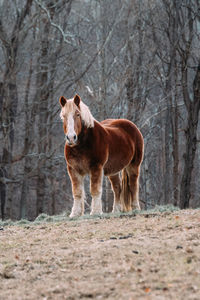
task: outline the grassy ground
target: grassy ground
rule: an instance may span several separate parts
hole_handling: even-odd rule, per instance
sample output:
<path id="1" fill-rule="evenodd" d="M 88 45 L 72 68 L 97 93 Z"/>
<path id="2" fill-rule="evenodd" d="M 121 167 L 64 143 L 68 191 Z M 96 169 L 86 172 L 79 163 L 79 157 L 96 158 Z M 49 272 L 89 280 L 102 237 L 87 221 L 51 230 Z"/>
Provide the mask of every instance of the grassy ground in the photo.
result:
<path id="1" fill-rule="evenodd" d="M 72 220 L 64 214 L 52 217 L 42 214 L 33 222 L 22 220 L 15 223 L 8 221 L 0 223 L 0 299 L 77 299 L 182 299 L 200 299 L 200 210 L 177 210 L 172 207 L 158 207 L 154 210 L 115 215 L 105 215 L 96 218 L 88 216 Z"/>

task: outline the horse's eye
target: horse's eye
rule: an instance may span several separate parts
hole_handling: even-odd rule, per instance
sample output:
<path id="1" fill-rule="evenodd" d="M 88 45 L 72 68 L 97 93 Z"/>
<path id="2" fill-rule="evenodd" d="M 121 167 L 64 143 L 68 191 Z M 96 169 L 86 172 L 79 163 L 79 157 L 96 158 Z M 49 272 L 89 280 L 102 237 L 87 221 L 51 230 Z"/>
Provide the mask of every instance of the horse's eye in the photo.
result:
<path id="1" fill-rule="evenodd" d="M 77 117 L 80 117 L 80 113 L 77 113 Z"/>

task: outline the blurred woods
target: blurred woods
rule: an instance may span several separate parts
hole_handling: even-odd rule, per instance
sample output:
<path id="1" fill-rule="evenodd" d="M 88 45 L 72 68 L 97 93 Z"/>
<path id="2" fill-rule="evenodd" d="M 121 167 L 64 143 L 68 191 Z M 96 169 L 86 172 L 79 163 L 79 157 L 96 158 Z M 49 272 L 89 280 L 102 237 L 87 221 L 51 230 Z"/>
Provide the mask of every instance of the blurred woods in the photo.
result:
<path id="1" fill-rule="evenodd" d="M 133 121 L 142 131 L 145 141 L 145 152 L 141 175 L 140 192 L 143 207 L 148 208 L 160 204 L 173 204 L 182 207 L 200 207 L 200 126 L 199 122 L 200 96 L 200 0 L 100 0 L 0 0 L 0 177 L 1 217 L 16 219 L 23 218 L 34 219 L 39 213 L 57 214 L 72 207 L 71 185 L 66 172 L 66 166 L 63 155 L 64 137 L 59 111 L 58 98 L 63 95 L 69 98 L 78 92 L 86 103 L 97 120 L 108 118 L 127 118 Z M 104 180 L 104 210 L 109 210 L 112 199 L 109 183 Z"/>

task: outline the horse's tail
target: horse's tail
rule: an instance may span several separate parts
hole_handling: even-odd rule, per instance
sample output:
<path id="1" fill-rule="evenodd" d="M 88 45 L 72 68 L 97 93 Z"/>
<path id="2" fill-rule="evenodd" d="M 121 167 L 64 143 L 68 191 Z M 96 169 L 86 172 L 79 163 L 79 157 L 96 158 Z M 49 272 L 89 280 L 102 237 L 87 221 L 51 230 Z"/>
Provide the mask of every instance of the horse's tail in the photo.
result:
<path id="1" fill-rule="evenodd" d="M 123 212 L 127 212 L 132 210 L 132 197 L 129 185 L 129 179 L 128 174 L 125 168 L 124 168 L 121 173 L 122 184 L 121 197 L 121 202 L 122 210 Z"/>

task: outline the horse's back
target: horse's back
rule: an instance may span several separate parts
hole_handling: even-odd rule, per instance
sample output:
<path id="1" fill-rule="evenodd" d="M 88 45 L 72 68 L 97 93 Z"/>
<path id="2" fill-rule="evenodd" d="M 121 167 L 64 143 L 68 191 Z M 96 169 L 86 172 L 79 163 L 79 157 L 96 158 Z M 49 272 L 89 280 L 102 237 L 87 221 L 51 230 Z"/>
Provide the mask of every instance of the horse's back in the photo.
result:
<path id="1" fill-rule="evenodd" d="M 132 122 L 126 119 L 106 119 L 100 123 L 108 133 L 108 134 L 112 136 L 112 135 L 117 134 L 122 136 L 125 138 L 130 138 L 134 143 L 135 144 L 136 143 L 142 146 L 143 148 L 143 138 L 141 133 L 137 126 Z"/>

